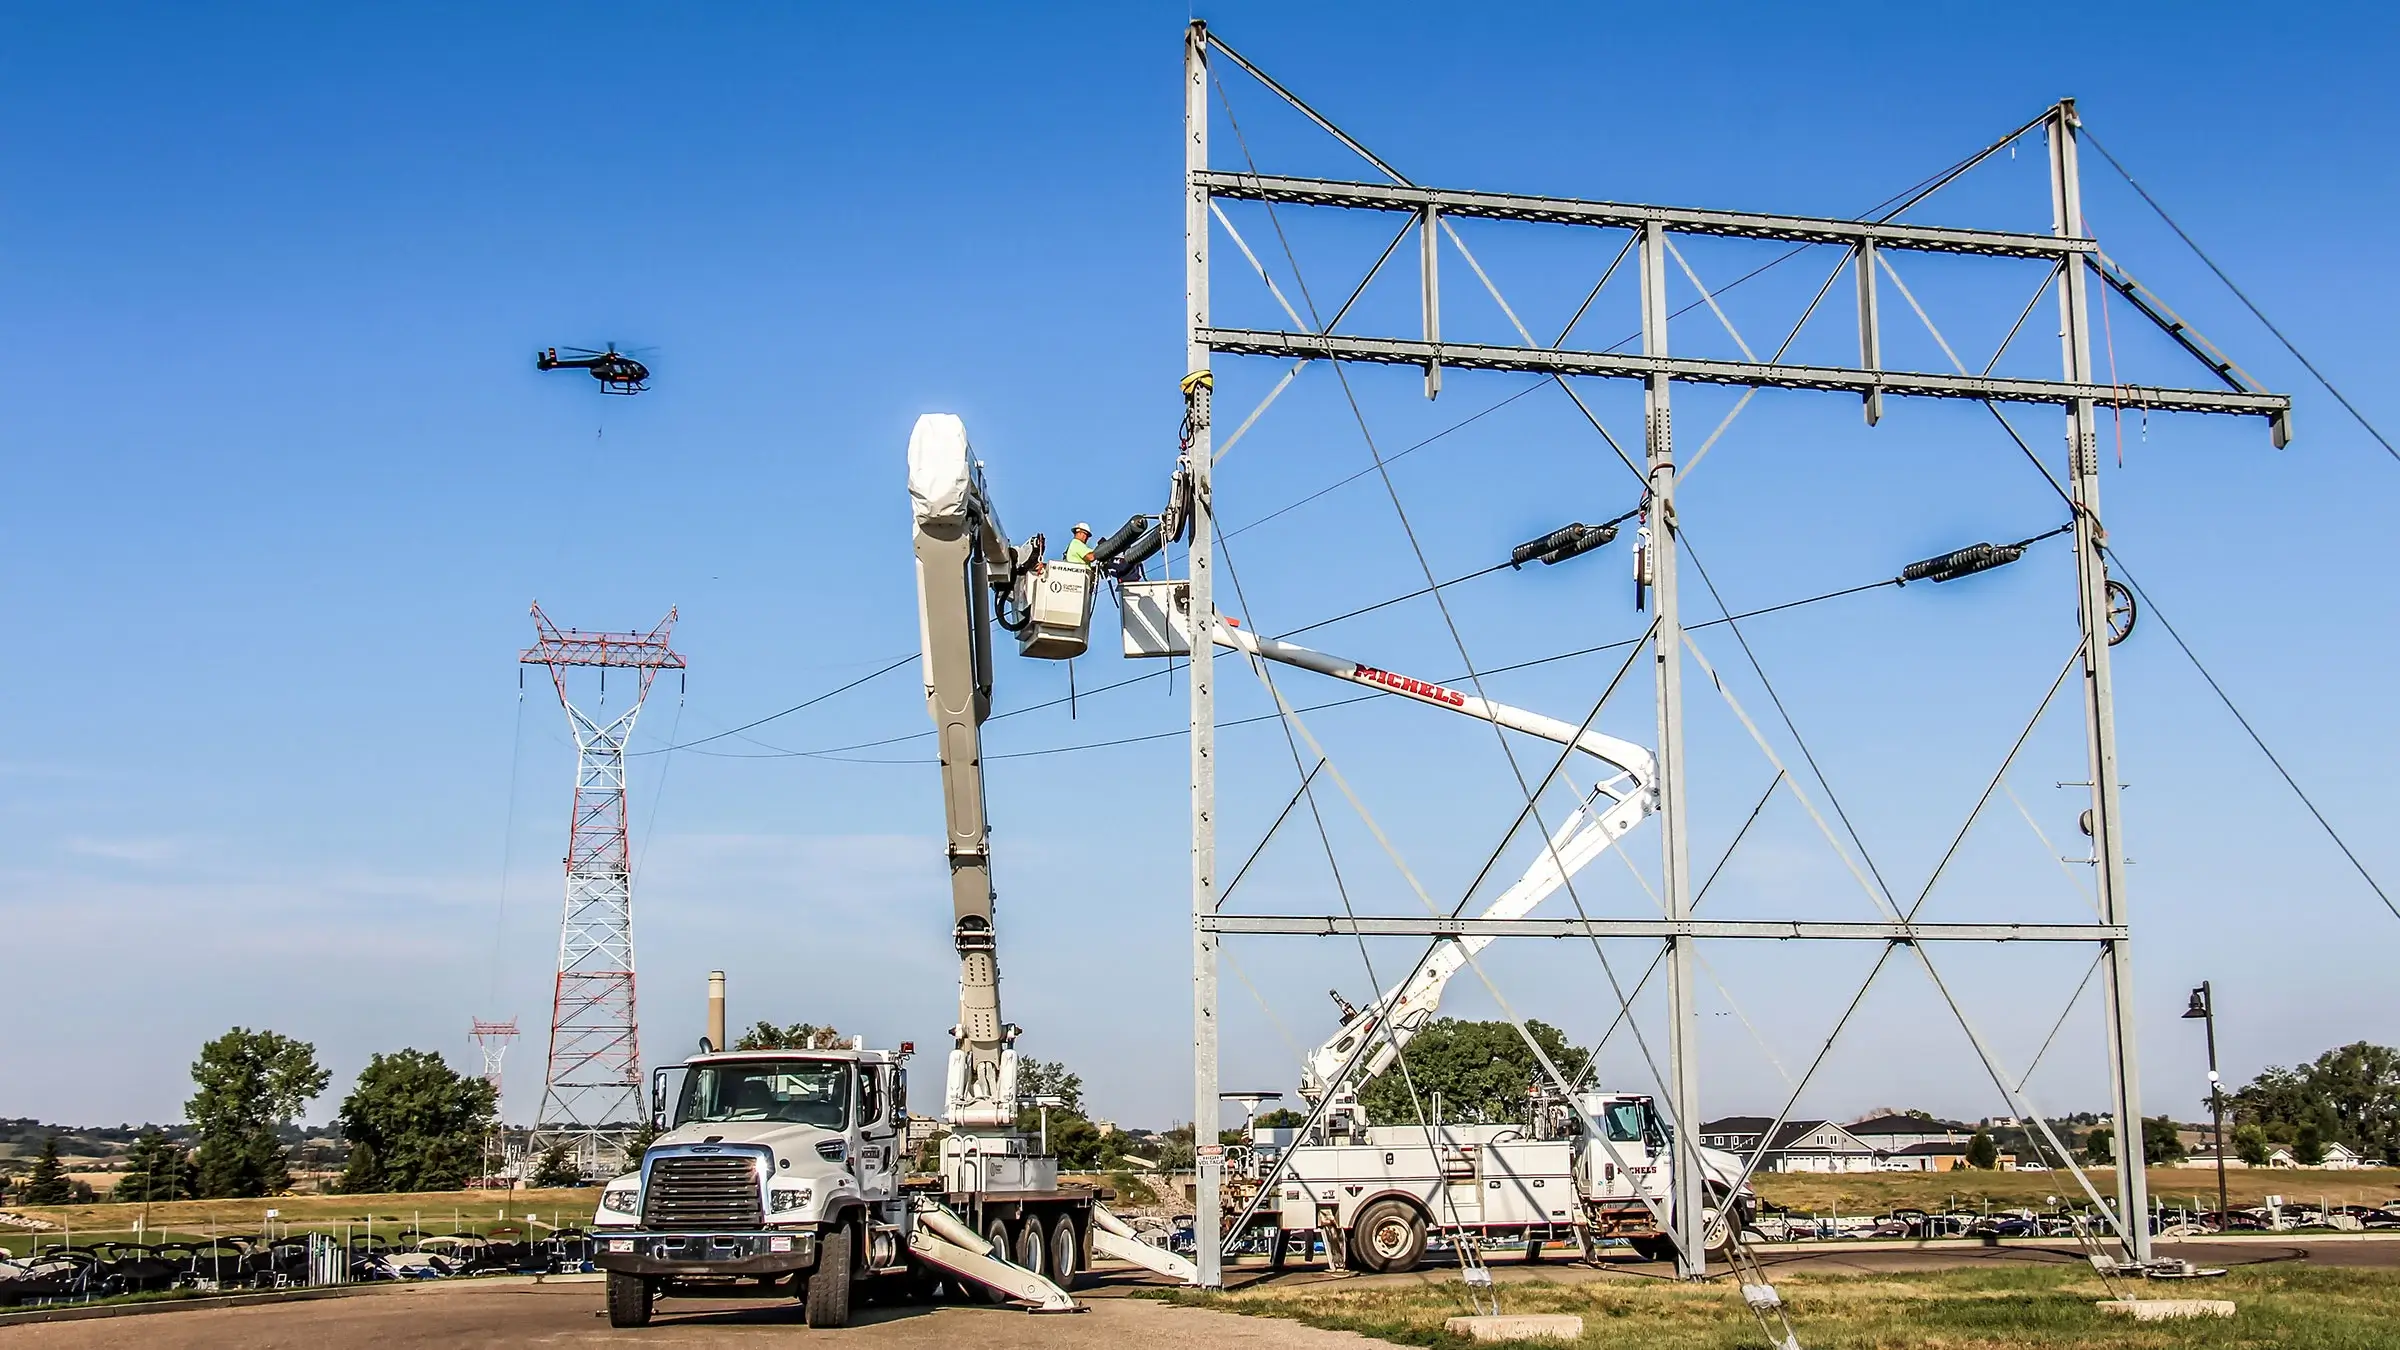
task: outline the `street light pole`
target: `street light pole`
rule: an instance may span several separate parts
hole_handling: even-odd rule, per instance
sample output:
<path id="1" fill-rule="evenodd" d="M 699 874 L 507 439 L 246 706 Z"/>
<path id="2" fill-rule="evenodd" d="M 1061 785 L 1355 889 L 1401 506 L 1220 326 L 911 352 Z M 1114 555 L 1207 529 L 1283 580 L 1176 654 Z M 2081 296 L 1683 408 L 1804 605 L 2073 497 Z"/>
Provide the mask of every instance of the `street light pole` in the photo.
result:
<path id="1" fill-rule="evenodd" d="M 2225 1223 L 2228 1210 L 2226 1175 L 2224 1120 L 2224 1098 L 2218 1066 L 2214 1029 L 2213 989 L 2210 982 L 2204 980 L 2192 993 L 2183 1018 L 2204 1020 L 2208 1062 L 2208 1078 L 2213 1119 L 2220 1226 Z"/>

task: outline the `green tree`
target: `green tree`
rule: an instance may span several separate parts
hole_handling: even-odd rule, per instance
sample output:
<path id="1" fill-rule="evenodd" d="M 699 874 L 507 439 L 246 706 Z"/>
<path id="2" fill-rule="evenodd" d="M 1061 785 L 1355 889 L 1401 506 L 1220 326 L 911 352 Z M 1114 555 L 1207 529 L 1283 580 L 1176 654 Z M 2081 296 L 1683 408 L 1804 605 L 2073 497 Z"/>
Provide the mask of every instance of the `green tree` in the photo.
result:
<path id="1" fill-rule="evenodd" d="M 168 1138 L 164 1131 L 155 1128 L 144 1131 L 127 1150 L 126 1169 L 111 1191 L 111 1199 L 120 1202 L 162 1202 L 194 1198 L 198 1196 L 198 1170 L 188 1151 Z"/>
<path id="2" fill-rule="evenodd" d="M 2326 1145 L 2323 1131 L 2314 1121 L 2301 1124 L 2295 1131 L 2292 1148 L 2294 1162 L 2301 1167 L 2314 1167 L 2323 1163 L 2326 1155 Z"/>
<path id="3" fill-rule="evenodd" d="M 2390 1160 L 2400 1159 L 2400 1050 L 2359 1041 L 2327 1052 L 2311 1063 L 2294 1068 L 2270 1067 L 2229 1098 L 2237 1121 L 2262 1127 L 2270 1138 L 2297 1141 L 2297 1131 L 2304 1125 L 2315 1125 L 2322 1141 L 2344 1143 L 2366 1156 Z"/>
<path id="4" fill-rule="evenodd" d="M 324 1091 L 330 1077 L 317 1063 L 312 1045 L 274 1033 L 236 1027 L 204 1046 L 191 1071 L 197 1090 L 185 1107 L 201 1138 L 197 1156 L 200 1192 L 207 1197 L 258 1197 L 281 1191 L 289 1185 L 286 1154 L 276 1129 L 296 1118 L 304 1105 Z"/>
<path id="5" fill-rule="evenodd" d="M 643 1156 L 664 1132 L 653 1120 L 645 1119 L 628 1138 L 626 1145 L 627 1171 L 638 1167 Z"/>
<path id="6" fill-rule="evenodd" d="M 1971 1137 L 1967 1144 L 1965 1159 L 1968 1166 L 1980 1170 L 1992 1170 L 1997 1168 L 1999 1161 L 1998 1145 L 1988 1130 L 1978 1129 Z"/>
<path id="7" fill-rule="evenodd" d="M 580 1185 L 583 1179 L 578 1166 L 572 1157 L 570 1145 L 563 1142 L 554 1145 L 543 1154 L 528 1181 L 529 1186 L 539 1189 L 569 1187 Z"/>
<path id="8" fill-rule="evenodd" d="M 1547 1081 L 1541 1065 L 1512 1024 L 1504 1021 L 1467 1021 L 1442 1017 L 1429 1023 L 1407 1044 L 1403 1057 L 1406 1075 L 1397 1066 L 1371 1081 L 1360 1095 L 1370 1120 L 1383 1124 L 1419 1124 L 1418 1103 L 1429 1116 L 1435 1111 L 1434 1094 L 1439 1093 L 1439 1117 L 1450 1123 L 1497 1124 L 1521 1121 L 1526 1115 L 1530 1089 Z M 1578 1078 L 1590 1054 L 1571 1045 L 1562 1031 L 1540 1021 L 1529 1021 L 1526 1028 L 1547 1057 L 1569 1081 Z"/>
<path id="9" fill-rule="evenodd" d="M 2143 1121 L 2143 1149 L 2145 1164 L 2156 1167 L 2182 1159 L 2186 1154 L 2175 1124 L 2166 1116 L 2148 1118 Z M 2114 1130 L 2107 1126 L 2099 1126 L 2088 1132 L 2085 1141 L 2085 1159 L 2088 1164 L 2113 1167 L 2118 1162 L 2113 1150 Z"/>
<path id="10" fill-rule="evenodd" d="M 20 1202 L 29 1205 L 58 1205 L 70 1203 L 74 1200 L 74 1188 L 65 1174 L 61 1160 L 59 1137 L 54 1133 L 47 1137 L 23 1189 Z"/>
<path id="11" fill-rule="evenodd" d="M 1021 1057 L 1018 1062 L 1018 1089 L 1021 1097 L 1027 1099 L 1044 1095 L 1060 1097 L 1066 1110 L 1083 1113 L 1083 1080 L 1060 1062 Z"/>
<path id="12" fill-rule="evenodd" d="M 2182 1142 L 2179 1129 L 2170 1117 L 2160 1116 L 2145 1119 L 2143 1132 L 2145 1163 L 2151 1166 L 2167 1165 L 2183 1160 L 2189 1152 Z"/>
<path id="13" fill-rule="evenodd" d="M 436 1053 L 406 1048 L 395 1053 L 374 1055 L 343 1102 L 336 1122 L 352 1148 L 338 1188 L 353 1193 L 460 1189 L 478 1169 L 484 1136 L 496 1110 L 496 1091 L 482 1078 L 458 1074 Z"/>
<path id="14" fill-rule="evenodd" d="M 2267 1166 L 2270 1148 L 2270 1142 L 2265 1128 L 2254 1124 L 2237 1125 L 2231 1135 L 2231 1143 L 2234 1151 L 2241 1161 L 2251 1167 Z"/>
<path id="15" fill-rule="evenodd" d="M 761 1020 L 741 1036 L 732 1048 L 738 1050 L 774 1050 L 778 1049 L 811 1050 L 837 1048 L 843 1039 L 840 1034 L 830 1023 L 822 1026 L 803 1022 L 781 1027 L 770 1021 Z"/>
<path id="16" fill-rule="evenodd" d="M 2116 1161 L 2114 1150 L 2114 1130 L 2106 1126 L 2098 1126 L 2087 1132 L 2084 1142 L 2085 1163 L 2100 1166 L 2113 1166 Z"/>
<path id="17" fill-rule="evenodd" d="M 1307 1119 L 1306 1113 L 1290 1108 L 1278 1108 L 1260 1113 L 1254 1122 L 1256 1126 L 1269 1129 L 1288 1128 L 1296 1129 L 1305 1124 Z"/>

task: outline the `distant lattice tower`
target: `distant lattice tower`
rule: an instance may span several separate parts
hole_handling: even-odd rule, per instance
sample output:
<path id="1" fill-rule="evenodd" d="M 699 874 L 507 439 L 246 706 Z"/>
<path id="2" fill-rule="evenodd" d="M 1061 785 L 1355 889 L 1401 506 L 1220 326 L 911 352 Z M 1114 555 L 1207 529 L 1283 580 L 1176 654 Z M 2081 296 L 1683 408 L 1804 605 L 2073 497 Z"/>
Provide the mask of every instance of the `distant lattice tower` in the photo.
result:
<path id="1" fill-rule="evenodd" d="M 668 645 L 676 610 L 647 634 L 562 631 L 550 622 L 537 603 L 531 608 L 539 641 L 521 654 L 521 663 L 548 667 L 579 750 L 565 873 L 565 893 L 545 1087 L 532 1146 L 537 1151 L 567 1143 L 587 1177 L 612 1169 L 630 1135 L 646 1118 L 641 1094 L 632 931 L 625 747 L 658 671 L 684 669 L 686 660 Z M 626 710 L 607 722 L 577 706 L 569 694 L 568 673 L 574 667 L 600 667 L 603 701 L 608 667 L 637 671 L 635 694 Z"/>
<path id="2" fill-rule="evenodd" d="M 504 1021 L 473 1020 L 471 1034 L 481 1053 L 484 1079 L 494 1090 L 494 1116 L 496 1120 L 505 1120 L 501 1105 L 503 1094 L 503 1060 L 509 1044 L 520 1034 L 514 1018 Z"/>
<path id="3" fill-rule="evenodd" d="M 484 1139 L 482 1171 L 485 1185 L 489 1185 L 506 1160 L 506 1126 L 503 1105 L 503 1060 L 509 1044 L 520 1034 L 514 1018 L 504 1021 L 472 1020 L 471 1037 L 477 1044 L 483 1064 L 483 1079 L 492 1088 L 494 1095 L 492 1121 Z"/>

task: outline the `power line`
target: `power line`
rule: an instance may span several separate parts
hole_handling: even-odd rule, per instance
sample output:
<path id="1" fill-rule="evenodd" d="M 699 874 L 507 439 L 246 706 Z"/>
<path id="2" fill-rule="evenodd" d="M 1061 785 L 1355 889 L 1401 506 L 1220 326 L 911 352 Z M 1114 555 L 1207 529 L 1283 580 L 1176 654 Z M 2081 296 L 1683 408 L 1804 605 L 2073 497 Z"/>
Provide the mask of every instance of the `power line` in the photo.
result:
<path id="1" fill-rule="evenodd" d="M 920 653 L 912 652 L 871 673 L 785 709 L 734 728 L 692 741 L 629 753 L 641 755 L 667 753 L 682 749 L 688 749 L 733 736 L 816 705 L 898 669 L 919 657 Z"/>
<path id="2" fill-rule="evenodd" d="M 2361 861 L 2280 761 L 2213 675 L 2201 662 L 2153 599 L 2123 563 L 2121 555 L 2111 548 L 2107 554 L 2139 597 L 2142 604 L 2161 625 L 2260 751 L 2379 899 L 2400 919 L 2400 907 L 2367 870 Z"/>
<path id="3" fill-rule="evenodd" d="M 2186 245 L 2287 350 L 2368 433 L 2393 458 L 2400 461 L 2400 451 L 2297 347 L 2175 220 L 2085 126 L 2082 135 Z"/>

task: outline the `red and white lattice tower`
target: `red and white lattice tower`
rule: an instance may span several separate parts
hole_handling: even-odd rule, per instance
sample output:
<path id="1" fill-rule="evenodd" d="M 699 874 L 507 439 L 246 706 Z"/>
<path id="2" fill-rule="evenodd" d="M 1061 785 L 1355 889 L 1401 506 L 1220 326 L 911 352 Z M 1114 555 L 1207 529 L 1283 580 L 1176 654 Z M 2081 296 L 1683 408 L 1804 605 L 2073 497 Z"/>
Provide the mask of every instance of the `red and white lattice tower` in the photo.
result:
<path id="1" fill-rule="evenodd" d="M 533 1146 L 541 1150 L 567 1143 L 587 1176 L 612 1166 L 630 1135 L 646 1118 L 641 1094 L 632 931 L 625 747 L 658 671 L 684 669 L 686 660 L 669 646 L 674 609 L 649 634 L 563 631 L 550 622 L 537 603 L 531 608 L 539 641 L 521 654 L 522 663 L 548 667 L 579 750 L 565 874 L 565 893 L 547 1071 Z M 603 702 L 608 667 L 634 669 L 637 684 L 630 706 L 608 722 L 586 712 L 570 698 L 568 674 L 575 667 L 599 667 Z"/>

